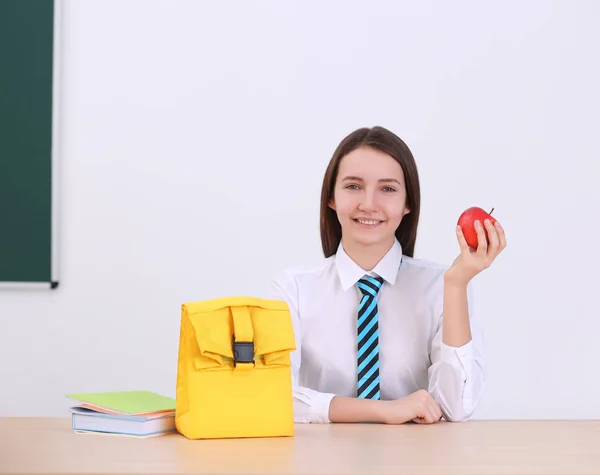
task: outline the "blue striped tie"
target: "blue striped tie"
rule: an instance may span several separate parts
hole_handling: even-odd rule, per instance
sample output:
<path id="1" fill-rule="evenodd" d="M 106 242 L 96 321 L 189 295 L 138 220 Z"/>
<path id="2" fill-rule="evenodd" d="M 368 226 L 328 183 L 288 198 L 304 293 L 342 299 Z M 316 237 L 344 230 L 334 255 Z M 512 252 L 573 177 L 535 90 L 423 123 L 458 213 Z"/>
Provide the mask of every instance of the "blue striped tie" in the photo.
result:
<path id="1" fill-rule="evenodd" d="M 378 311 L 376 298 L 384 280 L 381 277 L 366 277 L 358 281 L 358 286 L 362 294 L 358 312 L 357 332 L 358 340 L 358 369 L 357 398 L 380 399 L 379 364 L 379 352 Z"/>

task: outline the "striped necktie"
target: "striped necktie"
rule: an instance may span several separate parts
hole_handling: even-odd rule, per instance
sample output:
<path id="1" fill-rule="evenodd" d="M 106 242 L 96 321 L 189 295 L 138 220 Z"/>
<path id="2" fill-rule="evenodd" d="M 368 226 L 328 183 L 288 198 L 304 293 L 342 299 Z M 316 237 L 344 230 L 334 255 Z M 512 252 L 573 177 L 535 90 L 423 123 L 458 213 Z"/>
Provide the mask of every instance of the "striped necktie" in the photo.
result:
<path id="1" fill-rule="evenodd" d="M 376 298 L 383 282 L 383 277 L 366 277 L 358 281 L 358 286 L 362 294 L 358 312 L 357 332 L 358 340 L 358 369 L 357 398 L 380 399 L 379 366 L 379 352 L 378 311 Z"/>

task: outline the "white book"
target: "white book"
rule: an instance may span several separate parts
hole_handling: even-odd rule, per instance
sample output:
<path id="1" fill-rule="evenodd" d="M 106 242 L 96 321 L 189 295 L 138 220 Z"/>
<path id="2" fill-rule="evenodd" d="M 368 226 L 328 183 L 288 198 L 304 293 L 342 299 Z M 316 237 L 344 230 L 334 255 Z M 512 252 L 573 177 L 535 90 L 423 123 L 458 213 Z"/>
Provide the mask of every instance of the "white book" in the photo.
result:
<path id="1" fill-rule="evenodd" d="M 166 434 L 176 431 L 174 413 L 164 415 L 159 417 L 153 416 L 124 415 L 110 414 L 79 407 L 73 407 L 69 409 L 72 414 L 72 426 L 73 430 L 79 433 L 97 433 L 118 435 L 140 437 L 146 437 Z"/>

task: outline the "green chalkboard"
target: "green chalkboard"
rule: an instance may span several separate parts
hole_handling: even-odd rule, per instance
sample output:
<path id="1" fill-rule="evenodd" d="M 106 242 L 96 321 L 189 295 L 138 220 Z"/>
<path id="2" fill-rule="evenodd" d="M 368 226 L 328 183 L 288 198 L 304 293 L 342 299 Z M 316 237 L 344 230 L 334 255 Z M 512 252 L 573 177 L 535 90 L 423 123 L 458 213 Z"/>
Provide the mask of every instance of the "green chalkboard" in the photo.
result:
<path id="1" fill-rule="evenodd" d="M 54 124 L 55 40 L 55 5 L 53 0 L 0 0 L 0 288 L 14 284 L 34 284 L 55 288 L 58 284 L 55 265 L 56 233 L 56 205 L 53 201 L 56 169 L 55 162 Z"/>

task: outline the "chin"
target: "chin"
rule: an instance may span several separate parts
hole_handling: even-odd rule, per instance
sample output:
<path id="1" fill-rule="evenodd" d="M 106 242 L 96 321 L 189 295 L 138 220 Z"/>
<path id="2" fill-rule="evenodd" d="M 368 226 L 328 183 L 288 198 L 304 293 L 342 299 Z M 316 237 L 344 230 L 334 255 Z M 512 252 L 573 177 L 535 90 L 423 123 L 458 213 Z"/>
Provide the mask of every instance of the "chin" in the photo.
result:
<path id="1" fill-rule="evenodd" d="M 388 243 L 390 239 L 380 239 L 376 240 L 372 239 L 357 239 L 354 241 L 365 247 L 371 247 L 380 246 Z"/>
<path id="2" fill-rule="evenodd" d="M 377 227 L 372 229 L 366 229 L 356 225 L 353 219 L 348 222 L 343 230 L 343 235 L 348 239 L 361 246 L 379 246 L 388 244 L 395 239 L 395 233 L 390 226 L 390 222 L 388 221 Z"/>
<path id="3" fill-rule="evenodd" d="M 387 235 L 364 235 L 367 233 L 351 233 L 350 237 L 354 242 L 363 246 L 377 246 L 386 243 L 390 242 L 394 238 Z"/>

